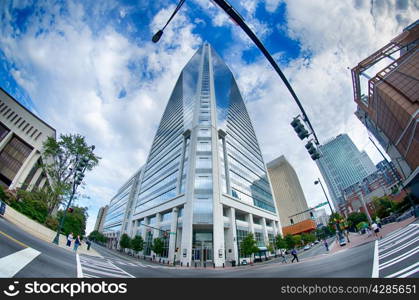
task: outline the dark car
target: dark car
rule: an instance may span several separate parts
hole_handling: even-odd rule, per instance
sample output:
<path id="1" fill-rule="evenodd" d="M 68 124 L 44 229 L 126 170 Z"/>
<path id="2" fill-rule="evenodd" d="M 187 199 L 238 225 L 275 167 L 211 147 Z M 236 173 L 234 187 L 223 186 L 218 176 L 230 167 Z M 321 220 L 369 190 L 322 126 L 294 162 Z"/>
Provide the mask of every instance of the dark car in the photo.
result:
<path id="1" fill-rule="evenodd" d="M 6 208 L 6 204 L 2 201 L 0 199 L 0 216 L 3 216 L 5 213 Z"/>

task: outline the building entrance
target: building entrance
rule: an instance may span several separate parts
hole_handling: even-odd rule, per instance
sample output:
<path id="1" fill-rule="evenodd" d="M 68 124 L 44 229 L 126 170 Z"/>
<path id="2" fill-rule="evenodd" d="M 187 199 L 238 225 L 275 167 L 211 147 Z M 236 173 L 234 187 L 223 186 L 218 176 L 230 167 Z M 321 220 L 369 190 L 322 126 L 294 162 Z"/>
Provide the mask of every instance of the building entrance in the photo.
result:
<path id="1" fill-rule="evenodd" d="M 194 236 L 192 248 L 192 259 L 193 263 L 196 263 L 202 266 L 207 262 L 213 262 L 213 249 L 212 236 L 212 232 L 195 231 Z"/>

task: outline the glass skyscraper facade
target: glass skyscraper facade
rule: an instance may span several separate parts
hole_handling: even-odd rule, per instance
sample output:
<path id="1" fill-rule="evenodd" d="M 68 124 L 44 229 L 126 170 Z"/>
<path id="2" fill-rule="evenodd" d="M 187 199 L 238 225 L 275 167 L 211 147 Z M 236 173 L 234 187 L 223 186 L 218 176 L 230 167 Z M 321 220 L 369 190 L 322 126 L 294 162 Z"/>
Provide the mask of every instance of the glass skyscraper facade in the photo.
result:
<path id="1" fill-rule="evenodd" d="M 361 181 L 366 177 L 376 171 L 374 164 L 365 152 L 360 152 L 354 144 L 347 134 L 340 134 L 335 138 L 320 146 L 321 158 L 316 161 L 324 178 L 335 208 L 338 208 L 340 204 L 344 203 L 343 190 L 352 185 Z"/>
<path id="2" fill-rule="evenodd" d="M 238 235 L 251 232 L 258 238 L 261 249 L 267 246 L 267 241 L 280 231 L 279 219 L 266 168 L 252 124 L 232 73 L 219 56 L 209 44 L 204 44 L 194 55 L 183 69 L 176 83 L 160 122 L 147 159 L 138 182 L 138 189 L 130 226 L 129 235 L 142 235 L 146 243 L 144 255 L 153 255 L 148 246 L 155 237 L 164 237 L 167 250 L 163 256 L 170 262 L 176 261 L 185 264 L 213 262 L 216 266 L 222 266 L 226 260 L 238 259 L 240 246 Z M 163 231 L 171 232 L 169 236 L 164 236 Z"/>

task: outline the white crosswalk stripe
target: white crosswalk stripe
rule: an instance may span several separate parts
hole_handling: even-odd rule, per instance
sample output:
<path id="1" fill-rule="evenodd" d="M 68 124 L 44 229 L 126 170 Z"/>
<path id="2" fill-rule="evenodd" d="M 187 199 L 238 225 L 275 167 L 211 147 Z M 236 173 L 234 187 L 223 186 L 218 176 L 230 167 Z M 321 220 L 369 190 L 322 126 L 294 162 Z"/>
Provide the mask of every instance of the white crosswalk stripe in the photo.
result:
<path id="1" fill-rule="evenodd" d="M 418 224 L 414 223 L 396 231 L 377 242 L 378 250 L 376 256 L 377 266 L 379 277 L 394 278 L 419 277 L 419 228 Z"/>
<path id="2" fill-rule="evenodd" d="M 17 274 L 21 270 L 29 264 L 38 256 L 42 253 L 32 248 L 26 248 L 1 258 L 0 259 L 0 277 L 5 278 L 11 278 Z"/>
<path id="3" fill-rule="evenodd" d="M 97 278 L 95 277 L 104 278 L 108 277 L 111 278 L 134 278 L 134 276 L 125 271 L 114 264 L 110 260 L 103 258 L 84 255 L 79 255 L 82 274 L 82 276 L 88 278 Z"/>

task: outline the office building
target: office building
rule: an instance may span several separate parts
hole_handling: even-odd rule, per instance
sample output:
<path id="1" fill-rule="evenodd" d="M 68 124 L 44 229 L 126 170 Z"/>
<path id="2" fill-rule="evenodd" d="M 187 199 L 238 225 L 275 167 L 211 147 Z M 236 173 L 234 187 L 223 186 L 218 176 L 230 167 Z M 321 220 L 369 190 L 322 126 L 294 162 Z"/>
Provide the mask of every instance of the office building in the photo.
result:
<path id="1" fill-rule="evenodd" d="M 288 227 L 307 220 L 312 220 L 309 212 L 301 213 L 308 210 L 308 206 L 298 177 L 294 169 L 283 155 L 267 164 L 268 172 L 276 202 L 279 212 L 279 216 L 283 232 L 288 232 L 292 234 L 297 234 L 301 233 L 293 230 L 289 231 Z M 302 232 L 314 230 L 315 226 L 315 222 L 304 222 L 304 224 L 308 225 L 308 228 L 297 226 L 293 226 L 293 228 L 298 228 L 298 230 L 303 230 Z"/>
<path id="2" fill-rule="evenodd" d="M 120 249 L 119 240 L 123 233 L 128 233 L 131 229 L 131 221 L 133 209 L 136 202 L 136 198 L 138 194 L 138 190 L 139 182 L 143 168 L 141 168 L 131 176 L 118 190 L 116 194 L 112 198 L 104 213 L 103 230 L 103 234 L 108 238 L 107 242 L 107 246 L 112 249 Z"/>
<path id="3" fill-rule="evenodd" d="M 142 254 L 146 256 L 154 256 L 151 246 L 153 239 L 160 237 L 164 239 L 164 252 L 161 260 L 172 263 L 175 261 L 185 266 L 195 264 L 208 264 L 220 267 L 228 261 L 238 260 L 240 256 L 240 242 L 249 233 L 253 233 L 261 252 L 266 251 L 267 245 L 281 229 L 265 165 L 253 127 L 235 80 L 230 70 L 210 45 L 205 43 L 193 56 L 180 73 L 161 120 L 147 159 L 139 179 L 138 193 L 130 222 L 122 231 L 132 235 L 141 235 L 145 242 Z M 111 212 L 112 202 L 107 214 Z M 119 224 L 119 231 L 123 225 Z"/>
<path id="4" fill-rule="evenodd" d="M 318 165 L 326 184 L 334 206 L 337 209 L 344 201 L 342 191 L 348 187 L 363 180 L 366 177 L 376 170 L 376 168 L 372 168 L 373 163 L 366 154 L 362 154 L 357 148 L 347 134 L 339 134 L 336 138 L 332 139 L 319 147 L 321 154 L 321 158 L 316 161 Z"/>
<path id="5" fill-rule="evenodd" d="M 419 184 L 418 168 L 419 164 L 419 130 L 417 125 L 419 118 L 419 86 L 418 82 L 419 74 L 419 21 L 417 21 L 404 29 L 402 33 L 394 38 L 387 44 L 366 58 L 352 69 L 352 75 L 354 94 L 354 99 L 357 105 L 356 115 L 380 144 L 390 157 L 407 185 Z"/>
<path id="6" fill-rule="evenodd" d="M 94 228 L 94 231 L 97 231 L 101 233 L 103 232 L 103 227 L 108 208 L 108 205 L 104 206 L 99 209 L 97 217 Z"/>
<path id="7" fill-rule="evenodd" d="M 23 106 L 4 90 L 0 88 L 0 185 L 5 189 L 24 189 L 31 190 L 35 188 L 42 188 L 48 185 L 48 180 L 47 176 L 39 165 L 43 146 L 48 137 L 56 138 L 56 130 L 49 125 Z"/>

